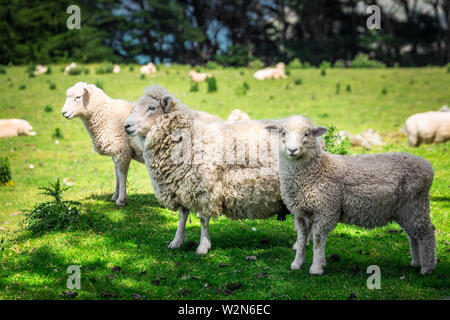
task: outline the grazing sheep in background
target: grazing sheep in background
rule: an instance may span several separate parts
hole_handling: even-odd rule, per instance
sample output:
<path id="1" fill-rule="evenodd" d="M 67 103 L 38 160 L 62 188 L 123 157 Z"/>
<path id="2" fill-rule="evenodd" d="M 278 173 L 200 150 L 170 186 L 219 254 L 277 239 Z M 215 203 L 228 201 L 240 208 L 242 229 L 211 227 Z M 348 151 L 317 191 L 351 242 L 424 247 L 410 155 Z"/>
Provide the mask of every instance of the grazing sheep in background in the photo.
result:
<path id="1" fill-rule="evenodd" d="M 32 127 L 26 120 L 18 119 L 0 119 L 0 138 L 4 138 L 9 137 L 25 135 L 36 135 L 36 132 L 32 132 L 33 128 Z"/>
<path id="2" fill-rule="evenodd" d="M 407 119 L 405 123 L 405 130 L 408 137 L 409 146 L 417 147 L 422 143 L 441 143 L 450 140 L 450 112 L 445 112 L 445 107 L 442 111 L 431 111 L 423 113 L 414 114 Z"/>
<path id="3" fill-rule="evenodd" d="M 144 164 L 143 153 L 136 138 L 128 137 L 123 128 L 124 121 L 128 117 L 135 107 L 134 103 L 122 100 L 112 99 L 99 88 L 92 84 L 88 84 L 84 82 L 79 82 L 67 90 L 67 97 L 64 105 L 62 109 L 62 114 L 65 118 L 70 119 L 77 117 L 81 119 L 91 138 L 93 145 L 95 151 L 101 155 L 110 156 L 114 162 L 116 179 L 116 187 L 112 199 L 119 207 L 125 205 L 126 199 L 126 183 L 129 166 L 132 159 Z"/>
<path id="4" fill-rule="evenodd" d="M 358 146 L 363 147 L 367 149 L 371 149 L 372 146 L 376 146 L 385 145 L 384 141 L 382 139 L 379 133 L 378 133 L 372 129 L 368 129 L 364 131 L 355 135 L 345 131 L 339 131 L 339 136 L 343 138 L 348 136 L 349 141 L 352 146 Z"/>
<path id="5" fill-rule="evenodd" d="M 446 105 L 442 106 L 439 110 L 441 112 L 450 112 L 450 108 Z"/>
<path id="6" fill-rule="evenodd" d="M 69 73 L 69 71 L 77 67 L 77 64 L 74 62 L 72 62 L 72 63 L 66 66 L 65 69 L 64 73 L 67 74 Z"/>
<path id="7" fill-rule="evenodd" d="M 113 66 L 113 73 L 116 74 L 120 73 L 120 66 L 116 64 Z"/>
<path id="8" fill-rule="evenodd" d="M 197 82 L 201 82 L 205 81 L 208 76 L 210 76 L 209 74 L 205 73 L 197 73 L 196 71 L 192 70 L 188 74 L 192 81 Z"/>
<path id="9" fill-rule="evenodd" d="M 240 121 L 246 121 L 251 120 L 251 119 L 248 114 L 238 109 L 234 109 L 230 114 L 226 121 L 228 123 Z"/>
<path id="10" fill-rule="evenodd" d="M 141 67 L 140 69 L 140 73 L 143 74 L 149 75 L 153 73 L 156 73 L 157 71 L 156 67 L 153 63 L 149 62 L 148 64 Z"/>
<path id="11" fill-rule="evenodd" d="M 295 270 L 300 268 L 304 262 L 308 235 L 311 233 L 313 241 L 313 263 L 310 269 L 310 274 L 321 275 L 325 264 L 325 246 L 328 234 L 335 228 L 338 222 L 370 228 L 384 226 L 393 221 L 397 222 L 407 233 L 411 248 L 412 266 L 421 266 L 421 275 L 433 272 L 436 262 L 434 227 L 430 220 L 429 191 L 433 181 L 433 170 L 430 162 L 420 157 L 405 153 L 391 153 L 368 155 L 349 156 L 331 155 L 323 150 L 318 138 L 329 129 L 322 127 L 315 127 L 306 117 L 294 116 L 287 119 L 282 126 L 270 125 L 266 129 L 276 129 L 281 131 L 279 163 L 279 169 L 282 198 L 287 207 L 293 214 L 298 236 L 295 246 L 297 250 L 291 269 Z"/>
<path id="12" fill-rule="evenodd" d="M 35 68 L 34 74 L 37 75 L 45 74 L 47 72 L 48 68 L 48 67 L 41 65 L 37 65 Z"/>
<path id="13" fill-rule="evenodd" d="M 256 145 L 263 146 L 271 136 L 264 128 L 263 122 L 252 121 L 238 122 L 229 124 L 218 122 L 208 124 L 197 120 L 192 115 L 192 110 L 178 101 L 163 88 L 158 86 L 152 86 L 146 90 L 145 96 L 139 99 L 136 109 L 125 122 L 125 130 L 132 135 L 139 135 L 144 141 L 144 156 L 155 194 L 160 203 L 170 209 L 179 211 L 179 224 L 174 240 L 169 244 L 169 248 L 178 248 L 184 243 L 186 222 L 190 211 L 196 211 L 201 221 L 201 239 L 196 253 L 203 255 L 207 253 L 211 246 L 209 231 L 209 219 L 223 214 L 232 219 L 265 219 L 285 210 L 279 191 L 278 165 L 270 165 L 274 159 L 271 149 L 262 154 L 261 150 L 257 161 L 249 163 L 250 159 L 256 159 Z M 191 163 L 187 161 L 179 163 L 172 155 L 187 157 L 201 155 L 207 157 Z M 225 146 L 228 157 L 241 156 L 238 161 L 221 161 L 220 152 Z M 195 139 L 197 132 L 205 133 L 202 138 Z M 224 144 L 221 140 L 225 135 L 228 139 Z M 180 135 L 184 132 L 186 136 Z"/>
<path id="14" fill-rule="evenodd" d="M 285 64 L 281 62 L 277 64 L 275 68 L 266 68 L 259 70 L 254 73 L 254 78 L 258 80 L 275 79 L 277 80 L 283 78 L 281 79 L 286 79 L 287 77 L 285 73 Z"/>

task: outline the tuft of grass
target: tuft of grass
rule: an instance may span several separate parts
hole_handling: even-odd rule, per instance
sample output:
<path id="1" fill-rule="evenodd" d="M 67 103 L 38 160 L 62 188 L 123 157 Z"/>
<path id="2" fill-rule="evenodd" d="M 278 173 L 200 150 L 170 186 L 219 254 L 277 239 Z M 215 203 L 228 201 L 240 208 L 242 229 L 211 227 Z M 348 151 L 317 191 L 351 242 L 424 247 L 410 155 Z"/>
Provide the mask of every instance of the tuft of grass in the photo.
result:
<path id="1" fill-rule="evenodd" d="M 339 94 L 340 92 L 340 83 L 336 83 L 336 89 L 335 94 Z"/>
<path id="2" fill-rule="evenodd" d="M 329 125 L 327 133 L 323 137 L 325 144 L 325 150 L 332 154 L 345 155 L 350 153 L 351 146 L 348 137 L 341 137 L 338 133 L 338 129 L 333 125 Z"/>
<path id="3" fill-rule="evenodd" d="M 9 159 L 8 157 L 0 157 L 0 185 L 5 185 L 11 182 L 12 180 L 12 176 Z"/>
<path id="4" fill-rule="evenodd" d="M 63 187 L 59 179 L 54 183 L 49 183 L 48 187 L 37 188 L 44 191 L 41 193 L 54 199 L 50 201 L 41 203 L 36 205 L 31 209 L 22 210 L 24 217 L 19 226 L 22 226 L 21 231 L 27 230 L 33 233 L 37 233 L 54 230 L 61 230 L 66 228 L 70 225 L 75 223 L 79 220 L 81 213 L 81 202 L 63 200 L 63 192 L 67 190 L 67 187 Z"/>
<path id="5" fill-rule="evenodd" d="M 146 78 L 145 74 L 141 74 L 140 77 L 141 80 L 145 80 Z"/>
<path id="6" fill-rule="evenodd" d="M 23 84 L 19 86 L 18 89 L 21 90 L 26 90 L 26 86 L 27 85 Z"/>
<path id="7" fill-rule="evenodd" d="M 190 92 L 198 92 L 199 90 L 199 86 L 197 82 L 191 81 L 190 88 Z"/>
<path id="8" fill-rule="evenodd" d="M 77 67 L 70 69 L 68 72 L 69 75 L 80 75 L 83 71 L 84 70 L 80 67 Z"/>
<path id="9" fill-rule="evenodd" d="M 54 83 L 50 83 L 49 88 L 51 90 L 56 90 L 56 84 Z"/>
<path id="10" fill-rule="evenodd" d="M 52 138 L 55 139 L 62 139 L 64 138 L 60 129 L 61 128 L 55 128 L 54 133 L 53 131 Z"/>
<path id="11" fill-rule="evenodd" d="M 53 112 L 53 109 L 50 105 L 46 105 L 44 109 L 44 111 L 48 113 Z"/>
<path id="12" fill-rule="evenodd" d="M 96 74 L 101 75 L 105 74 L 109 74 L 113 73 L 114 65 L 110 63 L 106 64 L 105 64 L 95 69 L 96 73 Z"/>
<path id="13" fill-rule="evenodd" d="M 0 74 L 6 74 L 6 68 L 4 66 L 0 66 Z"/>
<path id="14" fill-rule="evenodd" d="M 348 84 L 346 86 L 346 91 L 348 92 L 352 92 L 351 86 L 352 85 Z"/>
<path id="15" fill-rule="evenodd" d="M 217 92 L 218 88 L 217 87 L 217 82 L 215 77 L 213 75 L 212 77 L 208 77 L 206 78 L 207 86 L 207 92 L 210 93 Z"/>
<path id="16" fill-rule="evenodd" d="M 387 95 L 388 91 L 386 87 L 383 87 L 382 91 L 381 92 L 382 95 Z"/>
<path id="17" fill-rule="evenodd" d="M 134 71 L 134 66 L 135 65 L 131 64 L 129 66 L 129 71 L 132 72 Z"/>
<path id="18" fill-rule="evenodd" d="M 51 66 L 48 66 L 47 69 L 48 70 L 44 73 L 47 75 L 51 75 L 52 74 L 52 70 Z"/>
<path id="19" fill-rule="evenodd" d="M 326 69 L 321 69 L 321 76 L 326 76 Z"/>
<path id="20" fill-rule="evenodd" d="M 103 90 L 104 90 L 103 83 L 102 81 L 98 80 L 96 80 L 94 84 L 96 84 L 94 85 Z"/>
<path id="21" fill-rule="evenodd" d="M 302 85 L 303 81 L 302 78 L 298 77 L 300 78 L 296 78 L 294 81 L 294 84 L 297 85 Z"/>

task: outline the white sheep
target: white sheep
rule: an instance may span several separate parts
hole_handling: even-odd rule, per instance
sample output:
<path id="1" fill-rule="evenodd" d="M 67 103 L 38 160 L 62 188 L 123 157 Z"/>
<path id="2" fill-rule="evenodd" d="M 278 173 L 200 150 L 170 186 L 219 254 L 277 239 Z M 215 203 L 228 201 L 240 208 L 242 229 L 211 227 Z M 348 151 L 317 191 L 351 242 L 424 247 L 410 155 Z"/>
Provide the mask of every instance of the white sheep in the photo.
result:
<path id="1" fill-rule="evenodd" d="M 71 63 L 65 67 L 64 73 L 67 74 L 71 71 L 69 70 L 71 70 L 77 67 L 77 64 L 74 62 Z"/>
<path id="2" fill-rule="evenodd" d="M 141 67 L 140 69 L 140 73 L 143 74 L 149 75 L 153 73 L 156 73 L 157 71 L 156 67 L 153 63 L 149 62 L 148 64 Z"/>
<path id="3" fill-rule="evenodd" d="M 32 131 L 33 129 L 31 125 L 26 120 L 18 119 L 0 119 L 0 138 L 4 138 L 9 137 L 27 135 L 36 135 L 36 132 Z"/>
<path id="4" fill-rule="evenodd" d="M 385 144 L 381 137 L 379 133 L 372 129 L 368 129 L 364 131 L 355 135 L 354 135 L 349 132 L 343 131 L 339 131 L 340 140 L 341 142 L 343 138 L 348 137 L 349 141 L 352 146 L 356 146 L 363 147 L 370 150 L 372 146 L 380 146 Z"/>
<path id="5" fill-rule="evenodd" d="M 227 119 L 226 122 L 228 123 L 240 121 L 246 121 L 251 120 L 251 119 L 248 114 L 238 109 L 234 109 L 230 114 Z"/>
<path id="6" fill-rule="evenodd" d="M 279 79 L 286 79 L 287 77 L 285 73 L 285 64 L 281 62 L 277 64 L 275 68 L 266 68 L 259 70 L 254 73 L 254 78 L 258 80 L 274 79 L 278 80 Z"/>
<path id="7" fill-rule="evenodd" d="M 436 259 L 434 228 L 430 220 L 429 191 L 433 181 L 433 170 L 430 162 L 420 157 L 405 153 L 391 153 L 368 155 L 349 156 L 331 155 L 323 150 L 318 138 L 326 132 L 328 128 L 315 126 L 307 119 L 299 115 L 287 119 L 282 126 L 270 125 L 266 129 L 275 129 L 281 131 L 279 162 L 279 170 L 282 198 L 287 207 L 293 214 L 298 236 L 295 245 L 297 252 L 290 269 L 297 270 L 304 264 L 307 237 L 311 232 L 313 243 L 313 263 L 310 269 L 310 274 L 321 275 L 325 264 L 325 246 L 328 235 L 336 226 L 338 222 L 369 228 L 383 226 L 393 221 L 397 222 L 407 233 L 411 248 L 412 266 L 421 267 L 421 274 L 431 273 L 435 267 Z"/>
<path id="8" fill-rule="evenodd" d="M 442 111 L 431 111 L 423 113 L 414 114 L 407 119 L 405 123 L 405 130 L 407 134 L 409 144 L 414 147 L 418 147 L 422 143 L 441 143 L 450 140 L 450 112 L 445 112 L 445 108 L 442 108 Z"/>
<path id="9" fill-rule="evenodd" d="M 268 141 L 271 137 L 264 128 L 264 123 L 255 121 L 242 121 L 228 124 L 221 122 L 207 124 L 192 117 L 192 111 L 177 100 L 162 87 L 152 85 L 138 102 L 137 107 L 125 122 L 125 127 L 128 133 L 145 139 L 144 148 L 144 157 L 155 195 L 161 204 L 172 210 L 179 210 L 179 224 L 174 240 L 169 244 L 169 248 L 178 248 L 184 243 L 186 222 L 190 211 L 196 212 L 201 219 L 201 239 L 196 252 L 201 255 L 206 254 L 211 246 L 209 231 L 209 220 L 222 214 L 232 219 L 264 219 L 286 210 L 282 203 L 279 189 L 278 166 L 273 164 L 274 159 L 272 151 L 276 154 L 277 149 L 271 150 Z M 179 157 L 184 159 L 181 163 Z"/>
<path id="10" fill-rule="evenodd" d="M 135 104 L 131 102 L 111 98 L 107 95 L 99 88 L 92 84 L 88 84 L 84 82 L 79 82 L 67 90 L 67 97 L 64 105 L 62 109 L 62 115 L 69 120 L 77 117 L 81 119 L 91 138 L 93 145 L 95 151 L 101 155 L 110 156 L 114 162 L 116 179 L 116 187 L 112 199 L 119 207 L 125 205 L 126 199 L 126 182 L 129 166 L 132 159 L 144 164 L 143 153 L 136 138 L 128 137 L 123 128 L 123 124 L 125 120 L 134 109 Z"/>
<path id="11" fill-rule="evenodd" d="M 39 75 L 44 74 L 48 71 L 48 67 L 46 66 L 41 65 L 37 65 L 35 68 L 34 73 L 35 75 Z"/>
<path id="12" fill-rule="evenodd" d="M 197 71 L 191 70 L 188 75 L 191 79 L 192 81 L 197 82 L 201 82 L 205 81 L 208 76 L 210 76 L 210 74 L 204 73 L 199 73 L 195 72 Z"/>
<path id="13" fill-rule="evenodd" d="M 120 73 L 120 66 L 116 64 L 113 66 L 113 73 L 116 74 Z"/>

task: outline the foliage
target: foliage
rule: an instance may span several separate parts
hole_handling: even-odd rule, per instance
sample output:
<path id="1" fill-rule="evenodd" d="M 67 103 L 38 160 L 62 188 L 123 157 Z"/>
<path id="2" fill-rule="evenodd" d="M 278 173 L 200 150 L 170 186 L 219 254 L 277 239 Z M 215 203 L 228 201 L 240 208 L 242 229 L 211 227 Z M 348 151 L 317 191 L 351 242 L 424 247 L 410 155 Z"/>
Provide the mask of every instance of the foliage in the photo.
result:
<path id="1" fill-rule="evenodd" d="M 28 230 L 34 233 L 37 233 L 45 231 L 66 229 L 70 225 L 75 223 L 79 220 L 81 213 L 81 203 L 74 201 L 63 201 L 63 192 L 67 190 L 67 187 L 63 187 L 59 179 L 54 183 L 49 183 L 49 187 L 38 188 L 44 191 L 41 193 L 54 199 L 53 200 L 35 205 L 32 209 L 22 210 L 24 217 L 20 224 L 22 226 L 21 230 Z"/>
<path id="2" fill-rule="evenodd" d="M 264 67 L 264 63 L 259 59 L 254 59 L 249 62 L 249 68 L 254 69 L 262 69 Z"/>
<path id="3" fill-rule="evenodd" d="M 199 90 L 199 86 L 197 82 L 191 81 L 190 88 L 190 92 L 198 92 Z"/>
<path id="4" fill-rule="evenodd" d="M 69 75 L 80 75 L 83 71 L 84 70 L 80 67 L 77 67 L 70 69 L 68 72 Z"/>
<path id="5" fill-rule="evenodd" d="M 293 58 L 295 59 L 291 60 L 287 66 L 290 69 L 299 69 L 303 68 L 303 65 L 300 59 L 298 58 Z"/>
<path id="6" fill-rule="evenodd" d="M 63 136 L 60 128 L 55 128 L 54 133 L 53 131 L 52 138 L 55 139 L 63 139 Z"/>
<path id="7" fill-rule="evenodd" d="M 94 84 L 95 84 L 95 86 L 103 90 L 104 90 L 103 83 L 102 81 L 98 80 L 96 80 Z"/>
<path id="8" fill-rule="evenodd" d="M 4 66 L 0 66 L 0 74 L 6 74 L 6 68 Z"/>
<path id="9" fill-rule="evenodd" d="M 99 75 L 103 74 L 107 74 L 112 73 L 114 68 L 113 64 L 109 63 L 107 64 L 105 64 L 97 68 L 96 69 L 96 74 L 100 74 Z"/>
<path id="10" fill-rule="evenodd" d="M 206 69 L 210 70 L 214 70 L 220 68 L 220 65 L 216 62 L 212 61 L 208 61 L 205 66 L 206 68 Z"/>
<path id="11" fill-rule="evenodd" d="M 8 183 L 12 180 L 12 176 L 10 167 L 9 158 L 7 157 L 1 157 L 0 160 L 0 185 L 3 185 Z"/>
<path id="12" fill-rule="evenodd" d="M 328 130 L 326 134 L 323 136 L 325 143 L 325 150 L 332 154 L 345 155 L 349 154 L 351 147 L 349 140 L 347 137 L 343 137 L 339 135 L 338 131 L 334 125 L 330 125 L 332 126 L 328 126 Z"/>
<path id="13" fill-rule="evenodd" d="M 24 84 L 21 85 L 17 88 L 20 90 L 25 90 L 26 89 L 26 85 Z"/>
<path id="14" fill-rule="evenodd" d="M 250 88 L 249 84 L 246 82 L 245 81 L 242 85 L 237 87 L 235 91 L 236 95 L 246 95 L 247 93 Z"/>
<path id="15" fill-rule="evenodd" d="M 331 68 L 331 63 L 328 61 L 322 61 L 319 66 L 319 67 L 321 70 L 325 70 Z"/>
<path id="16" fill-rule="evenodd" d="M 381 62 L 375 60 L 371 60 L 367 54 L 357 54 L 351 64 L 352 69 L 353 68 L 384 68 L 385 64 Z"/>
<path id="17" fill-rule="evenodd" d="M 333 66 L 335 68 L 344 68 L 346 67 L 346 63 L 345 60 L 341 59 L 337 59 L 339 60 L 336 60 Z"/>
<path id="18" fill-rule="evenodd" d="M 54 83 L 50 83 L 49 88 L 51 90 L 55 90 L 56 88 L 56 84 Z"/>
<path id="19" fill-rule="evenodd" d="M 45 112 L 48 113 L 52 112 L 53 110 L 53 109 L 50 105 L 46 105 L 44 109 Z"/>
<path id="20" fill-rule="evenodd" d="M 447 73 L 450 73 L 450 63 L 447 63 L 446 68 L 447 66 Z"/>
<path id="21" fill-rule="evenodd" d="M 335 93 L 338 94 L 340 93 L 340 83 L 337 83 L 336 85 L 336 89 Z"/>
<path id="22" fill-rule="evenodd" d="M 303 82 L 302 78 L 299 77 L 295 79 L 294 82 L 295 85 L 301 85 Z"/>
<path id="23" fill-rule="evenodd" d="M 215 77 L 213 75 L 212 77 L 208 77 L 206 78 L 207 88 L 207 92 L 209 93 L 216 92 L 218 90 L 217 86 L 217 82 Z"/>
<path id="24" fill-rule="evenodd" d="M 250 61 L 248 54 L 248 48 L 245 46 L 238 45 L 236 46 L 232 46 L 227 49 L 227 51 L 215 56 L 215 60 L 220 64 L 224 66 L 247 67 Z"/>
<path id="25" fill-rule="evenodd" d="M 52 73 L 52 69 L 51 66 L 48 66 L 46 72 L 45 73 L 46 75 L 50 75 Z"/>

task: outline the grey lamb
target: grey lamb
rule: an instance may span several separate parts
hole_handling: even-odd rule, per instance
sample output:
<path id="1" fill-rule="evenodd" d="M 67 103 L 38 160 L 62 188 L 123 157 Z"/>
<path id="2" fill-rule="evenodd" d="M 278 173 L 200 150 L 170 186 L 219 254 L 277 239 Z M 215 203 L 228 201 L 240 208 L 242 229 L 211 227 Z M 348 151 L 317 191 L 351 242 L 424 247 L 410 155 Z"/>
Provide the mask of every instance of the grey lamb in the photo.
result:
<path id="1" fill-rule="evenodd" d="M 335 228 L 338 222 L 369 228 L 383 226 L 394 221 L 404 229 L 409 239 L 412 260 L 411 265 L 415 267 L 421 267 L 421 275 L 433 272 L 436 262 L 434 227 L 430 220 L 429 191 L 433 181 L 433 170 L 430 162 L 420 157 L 405 153 L 389 153 L 369 155 L 347 156 L 331 155 L 323 150 L 318 138 L 329 129 L 322 127 L 316 127 L 306 118 L 299 116 L 288 117 L 282 125 L 269 125 L 265 128 L 280 130 L 279 174 L 282 199 L 294 216 L 294 224 L 297 230 L 298 236 L 295 244 L 296 256 L 291 265 L 292 270 L 299 269 L 304 262 L 307 240 L 310 233 L 313 241 L 313 261 L 309 274 L 322 275 L 325 262 L 325 246 L 328 234 Z"/>

